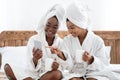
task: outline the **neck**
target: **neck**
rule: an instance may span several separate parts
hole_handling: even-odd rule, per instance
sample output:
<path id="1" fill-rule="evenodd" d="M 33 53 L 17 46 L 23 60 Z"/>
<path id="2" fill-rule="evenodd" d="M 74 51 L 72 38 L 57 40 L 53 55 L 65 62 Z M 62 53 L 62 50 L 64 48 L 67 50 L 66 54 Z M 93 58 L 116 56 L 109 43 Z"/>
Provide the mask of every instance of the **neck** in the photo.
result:
<path id="1" fill-rule="evenodd" d="M 53 43 L 55 36 L 54 37 L 50 36 L 46 36 L 46 40 L 49 46 L 51 46 Z"/>
<path id="2" fill-rule="evenodd" d="M 81 46 L 86 36 L 88 31 L 86 30 L 85 29 L 82 33 L 82 35 L 81 33 L 78 37 L 81 44 Z"/>
<path id="3" fill-rule="evenodd" d="M 81 34 L 77 37 L 80 39 L 84 39 L 86 36 L 88 31 L 87 30 L 83 30 L 82 34 Z"/>

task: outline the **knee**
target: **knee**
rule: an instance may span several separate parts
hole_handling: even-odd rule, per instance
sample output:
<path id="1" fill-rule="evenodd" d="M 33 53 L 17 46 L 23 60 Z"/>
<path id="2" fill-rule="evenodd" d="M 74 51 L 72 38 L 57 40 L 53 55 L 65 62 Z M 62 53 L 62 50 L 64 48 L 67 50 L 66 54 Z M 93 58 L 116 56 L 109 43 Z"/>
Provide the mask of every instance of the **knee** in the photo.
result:
<path id="1" fill-rule="evenodd" d="M 28 78 L 22 79 L 25 80 L 34 80 L 30 77 L 26 77 Z"/>
<path id="2" fill-rule="evenodd" d="M 93 78 L 89 78 L 86 80 L 98 80 L 94 78 Z"/>
<path id="3" fill-rule="evenodd" d="M 70 78 L 72 79 L 68 79 L 71 80 L 76 80 L 76 78 Z"/>
<path id="4" fill-rule="evenodd" d="M 7 76 L 10 80 L 17 80 L 16 77 L 15 77 L 13 72 L 9 64 L 5 64 L 4 69 L 5 72 Z"/>
<path id="5" fill-rule="evenodd" d="M 58 71 L 53 71 L 53 76 L 54 80 L 61 80 L 62 78 L 62 73 L 61 72 L 57 70 Z"/>
<path id="6" fill-rule="evenodd" d="M 11 68 L 9 64 L 5 64 L 4 69 L 6 73 L 9 73 L 11 70 Z"/>

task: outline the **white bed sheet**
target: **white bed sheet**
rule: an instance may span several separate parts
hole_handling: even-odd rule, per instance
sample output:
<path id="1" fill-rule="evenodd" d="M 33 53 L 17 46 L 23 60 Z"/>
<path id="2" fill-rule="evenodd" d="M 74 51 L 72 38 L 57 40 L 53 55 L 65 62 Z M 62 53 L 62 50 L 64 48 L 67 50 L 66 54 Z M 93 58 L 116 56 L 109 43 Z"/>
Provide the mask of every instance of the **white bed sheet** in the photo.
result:
<path id="1" fill-rule="evenodd" d="M 4 72 L 4 65 L 7 63 L 9 63 L 16 66 L 17 68 L 19 65 L 19 68 L 23 68 L 27 65 L 26 64 L 27 59 L 26 61 L 27 56 L 26 52 L 27 54 L 26 50 L 27 52 L 27 47 L 25 46 L 20 46 L 18 47 L 7 47 L 0 49 L 0 51 L 2 54 L 2 64 L 0 72 Z M 116 78 L 117 79 L 112 79 L 115 80 L 120 80 L 120 64 L 110 64 L 110 65 L 107 69 L 112 71 Z M 111 49 L 107 49 L 109 50 Z M 109 52 L 111 51 L 107 51 Z M 19 75 L 19 72 L 18 73 Z"/>
<path id="2" fill-rule="evenodd" d="M 27 47 L 25 46 L 21 46 L 17 47 L 5 47 L 1 49 L 2 57 L 2 64 L 0 72 L 4 72 L 4 65 L 7 63 L 15 65 L 20 67 L 24 67 L 26 64 L 26 57 L 27 59 L 26 53 Z"/>
<path id="3" fill-rule="evenodd" d="M 112 71 L 112 72 L 115 77 L 116 78 L 112 80 L 120 80 L 120 64 L 110 64 L 110 65 L 107 69 Z"/>

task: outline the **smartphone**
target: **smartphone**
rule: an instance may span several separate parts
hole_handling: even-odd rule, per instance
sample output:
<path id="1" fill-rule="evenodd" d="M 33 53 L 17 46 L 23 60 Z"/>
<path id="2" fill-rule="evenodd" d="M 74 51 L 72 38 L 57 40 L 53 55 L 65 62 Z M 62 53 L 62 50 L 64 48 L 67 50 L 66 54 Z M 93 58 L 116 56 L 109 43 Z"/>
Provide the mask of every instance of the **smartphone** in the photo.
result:
<path id="1" fill-rule="evenodd" d="M 34 42 L 34 46 L 35 50 L 40 49 L 42 49 L 42 43 L 39 41 L 35 40 Z"/>

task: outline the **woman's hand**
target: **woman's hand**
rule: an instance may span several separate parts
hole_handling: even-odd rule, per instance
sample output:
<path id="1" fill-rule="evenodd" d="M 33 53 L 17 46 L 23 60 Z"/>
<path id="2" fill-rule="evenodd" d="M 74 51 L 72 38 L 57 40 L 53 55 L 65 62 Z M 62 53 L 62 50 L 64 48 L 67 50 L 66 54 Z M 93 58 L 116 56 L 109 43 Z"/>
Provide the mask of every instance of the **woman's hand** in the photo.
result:
<path id="1" fill-rule="evenodd" d="M 48 46 L 45 48 L 50 48 L 51 53 L 54 54 L 61 54 L 62 52 L 56 47 Z"/>
<path id="2" fill-rule="evenodd" d="M 42 58 L 43 54 L 41 49 L 34 50 L 36 49 L 34 47 L 33 50 L 33 58 L 37 60 L 40 60 L 38 59 Z"/>
<path id="3" fill-rule="evenodd" d="M 34 47 L 33 50 L 33 60 L 35 67 L 36 67 L 39 59 L 42 58 L 43 54 L 41 49 L 37 49 L 36 51 Z"/>
<path id="4" fill-rule="evenodd" d="M 55 61 L 57 60 L 55 60 L 52 65 L 52 71 L 54 71 L 58 70 L 59 66 L 59 64 Z"/>
<path id="5" fill-rule="evenodd" d="M 94 57 L 89 54 L 89 53 L 85 51 L 85 53 L 83 55 L 83 59 L 84 61 L 89 63 L 90 64 L 94 61 Z"/>
<path id="6" fill-rule="evenodd" d="M 57 47 L 48 46 L 45 48 L 50 48 L 52 54 L 57 54 L 57 56 L 64 60 L 66 60 L 66 59 L 62 51 L 57 48 Z"/>

